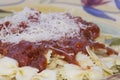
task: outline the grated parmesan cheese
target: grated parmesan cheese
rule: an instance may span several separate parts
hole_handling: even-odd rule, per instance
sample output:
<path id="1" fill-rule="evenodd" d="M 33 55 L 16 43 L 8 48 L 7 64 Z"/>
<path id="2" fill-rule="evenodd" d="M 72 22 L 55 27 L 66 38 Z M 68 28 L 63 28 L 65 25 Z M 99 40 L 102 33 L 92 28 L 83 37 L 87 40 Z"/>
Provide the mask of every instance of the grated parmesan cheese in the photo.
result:
<path id="1" fill-rule="evenodd" d="M 31 8 L 25 8 L 23 11 L 16 13 L 12 16 L 6 17 L 0 20 L 0 24 L 5 22 L 8 21 L 10 22 L 10 25 L 6 26 L 7 25 L 3 25 L 2 29 L 0 31 L 0 39 L 2 42 L 6 42 L 17 43 L 21 41 L 22 40 L 30 41 L 32 42 L 36 42 L 44 40 L 56 40 L 67 37 L 69 38 L 70 37 L 78 36 L 79 34 L 80 29 L 78 25 L 76 24 L 74 19 L 70 19 L 65 13 L 46 13 L 48 14 L 41 13 L 35 10 L 29 9 Z M 21 22 L 25 22 L 28 27 L 24 28 L 19 26 L 19 25 Z M 32 20 L 28 18 L 31 16 L 34 17 L 33 20 L 36 19 L 38 20 L 36 21 L 30 21 Z M 14 33 L 11 31 L 16 29 L 19 29 L 14 32 L 16 33 Z M 20 32 L 21 31 L 23 32 Z"/>

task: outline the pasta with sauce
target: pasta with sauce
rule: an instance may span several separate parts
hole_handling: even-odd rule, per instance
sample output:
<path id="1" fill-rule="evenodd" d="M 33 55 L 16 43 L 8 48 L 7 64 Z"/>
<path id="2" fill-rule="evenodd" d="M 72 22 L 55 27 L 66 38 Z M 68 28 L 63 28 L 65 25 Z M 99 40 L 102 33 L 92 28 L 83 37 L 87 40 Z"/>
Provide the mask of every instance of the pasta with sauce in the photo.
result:
<path id="1" fill-rule="evenodd" d="M 25 8 L 23 11 L 15 13 L 13 16 L 9 16 L 4 18 L 0 20 L 0 52 L 1 56 L 0 61 L 0 80 L 99 80 L 117 73 L 119 73 L 119 69 L 116 73 L 112 67 L 116 65 L 120 65 L 120 57 L 119 53 L 120 51 L 116 50 L 116 51 L 102 43 L 96 40 L 96 39 L 100 37 L 100 31 L 99 27 L 95 24 L 84 20 L 80 17 L 75 17 L 68 13 L 49 13 L 45 14 L 30 8 Z"/>

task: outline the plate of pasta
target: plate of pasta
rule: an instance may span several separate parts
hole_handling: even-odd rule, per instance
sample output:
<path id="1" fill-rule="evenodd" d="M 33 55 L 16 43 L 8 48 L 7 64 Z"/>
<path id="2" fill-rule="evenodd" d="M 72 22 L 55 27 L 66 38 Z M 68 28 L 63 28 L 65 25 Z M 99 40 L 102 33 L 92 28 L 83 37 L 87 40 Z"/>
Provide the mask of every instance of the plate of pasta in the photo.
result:
<path id="1" fill-rule="evenodd" d="M 100 27 L 96 24 L 92 22 L 87 21 L 83 19 L 79 16 L 73 16 L 72 14 L 65 12 L 55 12 L 45 13 L 35 10 L 36 9 L 26 7 L 21 11 L 0 19 L 0 74 L 0 80 L 114 80 L 119 80 L 120 72 L 120 37 L 116 35 L 102 33 Z"/>
<path id="2" fill-rule="evenodd" d="M 37 1 L 29 0 L 11 0 L 10 3 L 9 0 L 0 1 L 0 80 L 120 80 L 120 29 L 119 25 L 120 19 L 119 17 L 120 13 L 120 4 L 119 6 L 120 1 L 118 0 L 73 0 L 35 0 Z"/>

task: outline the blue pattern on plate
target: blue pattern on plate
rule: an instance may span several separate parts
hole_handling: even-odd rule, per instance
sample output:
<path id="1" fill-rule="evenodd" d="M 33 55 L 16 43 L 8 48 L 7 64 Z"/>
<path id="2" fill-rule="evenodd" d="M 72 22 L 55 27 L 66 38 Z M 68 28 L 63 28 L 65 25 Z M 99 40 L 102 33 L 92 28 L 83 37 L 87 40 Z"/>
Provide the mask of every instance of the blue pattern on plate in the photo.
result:
<path id="1" fill-rule="evenodd" d="M 120 9 L 120 0 L 115 0 L 115 3 L 118 9 Z"/>
<path id="2" fill-rule="evenodd" d="M 109 19 L 115 21 L 117 20 L 109 16 L 104 12 L 101 10 L 96 9 L 92 7 L 87 6 L 83 6 L 83 9 L 88 13 L 94 16 L 104 18 Z"/>
<path id="3" fill-rule="evenodd" d="M 84 4 L 83 9 L 88 13 L 94 16 L 103 18 L 108 19 L 114 21 L 116 21 L 116 19 L 111 17 L 112 16 L 107 15 L 107 11 L 103 11 L 95 8 L 93 7 L 97 6 L 109 3 L 110 2 L 112 1 L 98 0 L 82 0 L 80 1 Z M 120 0 L 114 0 L 117 8 L 120 9 Z M 111 11 L 110 13 L 112 13 Z M 113 13 L 115 13 L 114 11 Z"/>

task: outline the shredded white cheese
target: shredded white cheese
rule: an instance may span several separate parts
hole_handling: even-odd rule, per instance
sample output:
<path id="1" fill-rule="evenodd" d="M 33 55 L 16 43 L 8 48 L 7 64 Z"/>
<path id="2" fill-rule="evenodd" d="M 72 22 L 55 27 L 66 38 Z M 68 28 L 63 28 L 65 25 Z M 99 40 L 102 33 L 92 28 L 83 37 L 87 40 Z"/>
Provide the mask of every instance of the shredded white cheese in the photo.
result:
<path id="1" fill-rule="evenodd" d="M 38 11 L 30 9 L 31 8 L 25 8 L 23 11 L 16 13 L 12 16 L 6 17 L 5 18 L 0 20 L 0 24 L 5 23 L 3 22 L 9 21 L 11 24 L 7 26 L 5 25 L 3 25 L 3 27 L 0 31 L 0 39 L 2 42 L 6 42 L 17 43 L 21 41 L 21 40 L 25 40 L 29 41 L 34 42 L 45 40 L 56 40 L 67 37 L 70 38 L 68 37 L 73 37 L 79 35 L 79 33 L 80 29 L 78 24 L 76 24 L 74 19 L 70 19 L 65 13 L 46 13 L 48 14 L 43 13 L 39 13 Z M 27 28 L 23 28 L 18 26 L 21 22 L 25 22 L 28 27 Z M 30 16 L 34 16 L 32 17 L 39 19 L 35 22 L 30 20 L 29 17 Z M 15 29 L 18 28 L 20 29 L 14 33 L 13 34 L 12 30 Z M 22 30 L 21 34 L 20 31 L 20 30 Z"/>

